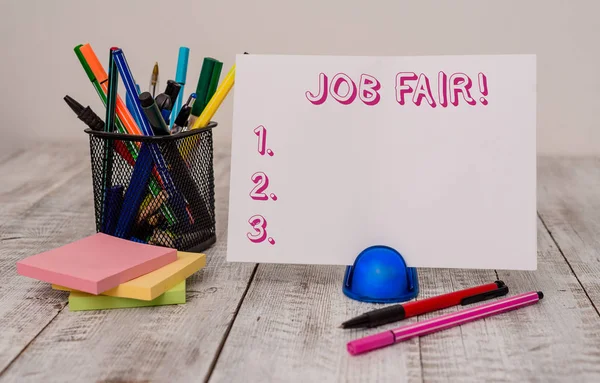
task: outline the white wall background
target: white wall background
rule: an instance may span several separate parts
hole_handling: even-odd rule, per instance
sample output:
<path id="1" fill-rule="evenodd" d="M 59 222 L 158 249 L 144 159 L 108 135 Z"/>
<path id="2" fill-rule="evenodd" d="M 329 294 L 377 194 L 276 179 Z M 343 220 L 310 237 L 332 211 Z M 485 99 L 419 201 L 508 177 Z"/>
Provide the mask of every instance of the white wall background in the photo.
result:
<path id="1" fill-rule="evenodd" d="M 195 88 L 203 57 L 211 56 L 224 61 L 224 74 L 234 62 L 235 54 L 247 51 L 251 53 L 361 55 L 411 55 L 537 53 L 538 72 L 538 154 L 600 154 L 600 2 L 595 0 L 510 0 L 496 1 L 474 0 L 447 1 L 351 0 L 237 0 L 158 1 L 154 0 L 0 0 L 0 46 L 2 53 L 0 64 L 0 109 L 2 117 L 0 146 L 30 144 L 35 140 L 54 140 L 85 145 L 87 139 L 82 126 L 61 99 L 66 93 L 91 106 L 100 115 L 104 114 L 101 104 L 73 52 L 74 45 L 89 42 L 106 66 L 109 48 L 114 45 L 123 48 L 138 83 L 145 89 L 154 61 L 160 62 L 161 87 L 174 76 L 178 49 L 182 44 L 191 48 L 186 94 Z M 232 93 L 214 118 L 220 123 L 215 136 L 216 150 L 229 150 L 231 129 Z"/>

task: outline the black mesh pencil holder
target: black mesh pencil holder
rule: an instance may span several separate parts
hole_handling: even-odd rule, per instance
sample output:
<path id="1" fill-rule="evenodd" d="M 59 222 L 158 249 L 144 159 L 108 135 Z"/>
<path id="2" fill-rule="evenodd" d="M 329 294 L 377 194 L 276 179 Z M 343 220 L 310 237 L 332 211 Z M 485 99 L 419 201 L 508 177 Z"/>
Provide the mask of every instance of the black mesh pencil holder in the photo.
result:
<path id="1" fill-rule="evenodd" d="M 207 127 L 165 136 L 147 136 L 112 133 L 87 129 L 89 136 L 96 223 L 96 231 L 134 241 L 173 248 L 183 251 L 200 252 L 216 243 L 212 128 L 218 125 L 212 121 Z"/>

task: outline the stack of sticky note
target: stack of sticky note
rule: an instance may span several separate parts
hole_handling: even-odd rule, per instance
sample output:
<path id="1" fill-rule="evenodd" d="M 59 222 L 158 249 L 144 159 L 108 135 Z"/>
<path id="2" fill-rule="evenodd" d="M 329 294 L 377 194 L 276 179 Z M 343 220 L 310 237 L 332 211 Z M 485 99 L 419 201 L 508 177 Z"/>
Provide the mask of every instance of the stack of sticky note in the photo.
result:
<path id="1" fill-rule="evenodd" d="M 186 279 L 205 266 L 207 257 L 203 254 L 182 252 L 169 248 L 144 244 L 115 237 L 100 232 L 67 245 L 32 256 L 17 262 L 17 272 L 22 275 L 51 283 L 54 289 L 70 291 L 69 300 L 69 309 L 73 311 L 181 304 L 186 302 Z"/>

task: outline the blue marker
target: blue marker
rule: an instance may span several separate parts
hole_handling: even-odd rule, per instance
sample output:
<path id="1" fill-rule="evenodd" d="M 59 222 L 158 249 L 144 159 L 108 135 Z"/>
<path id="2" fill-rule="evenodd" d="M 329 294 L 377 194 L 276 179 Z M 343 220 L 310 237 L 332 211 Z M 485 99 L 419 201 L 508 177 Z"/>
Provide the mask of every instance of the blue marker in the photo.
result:
<path id="1" fill-rule="evenodd" d="M 135 82 L 132 75 L 123 52 L 120 48 L 113 51 L 114 60 L 122 79 L 127 92 L 131 96 L 133 103 L 133 116 L 140 121 L 140 128 L 143 134 L 147 136 L 155 136 L 147 118 L 143 111 L 135 86 Z M 150 152 L 168 195 L 169 199 L 173 201 L 175 214 L 178 221 L 182 223 L 189 222 L 185 214 L 185 203 L 181 195 L 176 189 L 161 152 L 156 143 L 148 143 Z M 135 208 L 129 209 L 123 209 L 117 228 L 117 234 L 126 235 L 135 216 L 139 203 L 137 203 L 137 193 L 133 193 L 132 198 Z M 134 180 L 132 175 L 131 183 L 145 188 L 146 182 L 143 178 Z M 142 166 L 143 170 L 139 171 L 140 177 L 145 178 L 149 177 L 149 172 Z M 127 203 L 127 194 L 124 203 L 124 207 Z"/>
<path id="2" fill-rule="evenodd" d="M 153 165 L 150 143 L 142 143 L 136 162 L 134 166 L 130 182 L 124 196 L 120 214 L 114 232 L 114 236 L 121 238 L 129 237 L 131 228 L 143 198 L 151 172 Z"/>
<path id="3" fill-rule="evenodd" d="M 187 70 L 189 55 L 189 48 L 181 46 L 179 51 L 175 81 L 181 85 L 178 97 L 177 96 L 173 109 L 172 107 L 170 122 L 170 129 L 172 129 L 175 120 L 179 112 L 181 107 L 184 90 L 187 74 Z"/>
<path id="4" fill-rule="evenodd" d="M 132 115 L 133 117 L 133 102 L 129 94 L 130 93 L 126 93 L 126 106 L 128 110 Z M 137 95 L 138 94 L 140 93 L 140 88 L 138 84 L 136 84 Z M 134 115 L 134 120 L 135 120 L 137 125 L 139 126 L 140 125 L 140 121 L 137 120 Z"/>

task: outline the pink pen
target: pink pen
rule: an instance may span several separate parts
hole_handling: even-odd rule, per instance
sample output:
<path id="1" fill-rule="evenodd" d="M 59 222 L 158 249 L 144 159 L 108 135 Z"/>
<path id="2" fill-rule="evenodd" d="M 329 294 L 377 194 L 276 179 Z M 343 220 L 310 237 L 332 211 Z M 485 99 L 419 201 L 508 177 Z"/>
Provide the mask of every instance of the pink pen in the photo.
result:
<path id="1" fill-rule="evenodd" d="M 427 320 L 358 339 L 351 341 L 347 344 L 347 349 L 350 354 L 355 355 L 391 345 L 417 336 L 421 336 L 463 324 L 475 320 L 527 306 L 536 303 L 543 298 L 543 293 L 532 291 L 468 309 L 440 316 Z"/>

